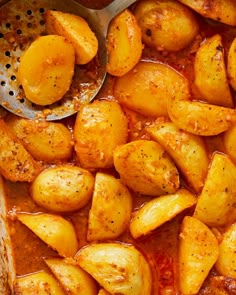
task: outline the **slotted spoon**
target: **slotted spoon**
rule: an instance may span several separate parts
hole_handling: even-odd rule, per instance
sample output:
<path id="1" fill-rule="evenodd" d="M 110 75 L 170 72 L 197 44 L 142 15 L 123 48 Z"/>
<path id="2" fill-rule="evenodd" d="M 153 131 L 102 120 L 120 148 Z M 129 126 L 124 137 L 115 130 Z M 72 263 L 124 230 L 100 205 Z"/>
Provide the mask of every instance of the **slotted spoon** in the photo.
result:
<path id="1" fill-rule="evenodd" d="M 81 104 L 89 102 L 96 96 L 102 86 L 105 79 L 107 58 L 106 47 L 106 36 L 109 23 L 111 19 L 137 0 L 115 0 L 109 5 L 103 9 L 99 10 L 89 9 L 71 0 L 62 1 L 54 0 L 14 0 L 8 1 L 4 0 L 0 1 L 0 68 L 0 104 L 9 111 L 23 117 L 31 119 L 44 118 L 47 120 L 55 120 L 67 117 L 77 112 Z M 17 80 L 17 71 L 21 55 L 30 43 L 39 36 L 45 34 L 45 28 L 43 14 L 47 9 L 53 9 L 78 15 L 86 19 L 90 26 L 97 36 L 99 44 L 99 48 L 97 56 L 93 61 L 84 66 L 76 66 L 74 78 L 70 89 L 63 99 L 49 106 L 44 107 L 33 104 L 26 98 L 22 87 Z"/>

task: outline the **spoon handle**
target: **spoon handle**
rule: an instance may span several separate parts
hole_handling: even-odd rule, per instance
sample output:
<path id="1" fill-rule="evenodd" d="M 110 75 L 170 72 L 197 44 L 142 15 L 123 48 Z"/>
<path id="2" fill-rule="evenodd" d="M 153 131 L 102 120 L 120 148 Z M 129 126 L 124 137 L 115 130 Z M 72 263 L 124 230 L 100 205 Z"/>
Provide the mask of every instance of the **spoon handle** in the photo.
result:
<path id="1" fill-rule="evenodd" d="M 107 13 L 109 16 L 109 22 L 118 14 L 125 9 L 138 0 L 121 0 L 123 1 L 117 0 L 115 0 L 112 2 L 102 10 Z"/>

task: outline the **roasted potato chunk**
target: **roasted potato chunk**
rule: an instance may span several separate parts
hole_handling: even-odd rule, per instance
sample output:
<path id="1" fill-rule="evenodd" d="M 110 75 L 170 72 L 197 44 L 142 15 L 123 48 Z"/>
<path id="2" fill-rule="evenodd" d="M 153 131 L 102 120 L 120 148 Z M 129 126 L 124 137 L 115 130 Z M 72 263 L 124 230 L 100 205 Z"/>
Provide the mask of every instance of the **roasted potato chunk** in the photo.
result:
<path id="1" fill-rule="evenodd" d="M 97 295 L 97 285 L 94 279 L 90 275 L 77 265 L 71 259 L 49 258 L 44 260 L 49 268 L 57 279 L 67 292 L 71 295 Z"/>
<path id="2" fill-rule="evenodd" d="M 163 148 L 157 142 L 146 140 L 137 140 L 117 147 L 114 152 L 114 164 L 115 168 L 120 175 L 122 181 L 132 190 L 141 194 L 153 196 L 176 192 L 179 186 L 179 174 L 177 169 Z"/>
<path id="3" fill-rule="evenodd" d="M 18 277 L 15 282 L 14 287 L 14 294 L 25 295 L 33 295 L 37 294 L 44 295 L 65 295 L 65 293 L 61 287 L 59 285 L 52 275 L 49 274 L 44 271 L 40 271 L 40 272 L 30 274 L 22 277 Z"/>
<path id="4" fill-rule="evenodd" d="M 75 54 L 74 49 L 70 42 L 65 37 L 54 35 L 40 36 L 34 41 L 31 44 L 21 57 L 17 77 L 19 82 L 23 87 L 27 99 L 36 104 L 44 106 L 49 105 L 61 99 L 69 89 L 71 84 L 74 73 Z"/>
<path id="5" fill-rule="evenodd" d="M 96 101 L 91 104 L 84 106 L 80 111 L 77 116 L 74 128 L 75 148 L 76 153 L 82 167 L 87 168 L 107 168 L 113 166 L 113 152 L 116 146 L 126 143 L 128 131 L 127 120 L 119 104 L 116 102 L 102 100 L 100 101 Z"/>
<path id="6" fill-rule="evenodd" d="M 223 134 L 223 141 L 225 149 L 227 153 L 234 162 L 235 164 L 236 162 L 236 140 L 235 142 L 236 135 L 236 125 L 233 125 L 232 127 Z"/>
<path id="7" fill-rule="evenodd" d="M 227 63 L 227 71 L 229 82 L 235 91 L 236 91 L 236 38 L 235 38 L 232 43 L 229 50 L 228 54 Z"/>
<path id="8" fill-rule="evenodd" d="M 130 193 L 127 188 L 123 185 L 121 181 L 110 175 L 102 173 L 97 173 L 95 179 L 95 184 L 92 201 L 92 205 L 89 213 L 88 228 L 87 238 L 89 242 L 90 241 L 102 240 L 116 238 L 126 230 L 129 224 L 131 216 L 132 208 L 132 197 Z"/>
<path id="9" fill-rule="evenodd" d="M 179 254 L 179 279 L 180 291 L 184 294 L 197 294 L 208 274 L 211 269 L 215 263 L 218 257 L 219 253 L 219 249 L 218 242 L 216 238 L 210 229 L 203 223 L 197 219 L 189 216 L 186 216 L 183 221 L 181 227 L 180 237 Z"/>
<path id="10" fill-rule="evenodd" d="M 40 171 L 40 166 L 32 157 L 27 151 L 19 140 L 11 131 L 7 126 L 5 122 L 0 118 L 0 138 L 1 136 L 0 145 L 0 172 L 2 176 L 11 181 L 15 182 L 19 181 L 24 182 L 29 182 L 33 181 L 36 176 Z"/>
<path id="11" fill-rule="evenodd" d="M 193 187 L 196 192 L 200 192 L 203 186 L 208 169 L 209 161 L 205 146 L 203 139 L 199 136 L 192 134 L 182 130 L 177 127 L 171 122 L 162 122 L 157 120 L 157 121 L 147 128 L 148 133 L 152 136 L 153 139 L 160 143 L 169 154 L 170 155 L 188 183 Z"/>
<path id="12" fill-rule="evenodd" d="M 45 18 L 46 30 L 48 34 L 54 34 L 63 36 L 69 40 L 72 44 L 74 48 L 75 52 L 75 62 L 78 64 L 85 64 L 89 62 L 96 56 L 98 48 L 98 41 L 95 35 L 85 20 L 79 16 L 73 14 L 61 12 L 62 11 L 47 10 L 45 13 Z"/>
<path id="13" fill-rule="evenodd" d="M 60 216 L 46 213 L 31 214 L 29 213 L 17 213 L 17 219 L 26 226 L 33 232 L 43 241 L 49 246 L 58 252 L 59 255 L 63 257 L 73 257 L 78 250 L 78 243 L 76 235 L 75 230 L 71 222 Z"/>
<path id="14" fill-rule="evenodd" d="M 194 216 L 209 226 L 223 226 L 228 225 L 235 221 L 236 221 L 236 210 L 235 206 L 236 198 L 236 190 L 235 186 L 236 176 L 236 167 L 229 157 L 227 155 L 216 153 L 213 156 L 208 173 L 203 189 L 200 195 L 195 209 Z"/>
<path id="15" fill-rule="evenodd" d="M 92 244 L 83 248 L 76 254 L 75 258 L 78 264 L 93 277 L 97 280 L 100 285 L 111 294 L 136 295 L 142 295 L 140 294 L 151 295 L 152 280 L 150 268 L 143 255 L 133 246 L 116 243 L 102 243 L 100 244 Z"/>
<path id="16" fill-rule="evenodd" d="M 177 1 L 168 0 L 164 1 L 151 0 L 138 2 L 134 14 L 142 31 L 142 38 L 144 43 L 151 47 L 153 47 L 157 50 L 177 51 L 186 47 L 195 37 L 198 32 L 198 24 L 194 15 L 190 9 Z"/>
<path id="17" fill-rule="evenodd" d="M 213 104 L 228 107 L 233 107 L 233 102 L 227 78 L 226 69 L 224 59 L 224 49 L 222 43 L 221 36 L 217 34 L 207 40 L 198 50 L 196 54 L 194 65 L 195 77 L 194 83 L 202 99 L 211 104 Z"/>
<path id="18" fill-rule="evenodd" d="M 24 146 L 35 159 L 53 163 L 59 161 L 63 161 L 67 160 L 72 157 L 73 149 L 73 145 L 72 134 L 66 126 L 61 123 L 57 122 L 50 122 L 30 120 L 22 118 L 15 116 L 8 116 L 6 119 L 6 124 L 10 129 L 21 141 Z"/>
<path id="19" fill-rule="evenodd" d="M 33 199 L 38 205 L 50 211 L 57 212 L 64 212 L 64 213 L 73 211 L 78 210 L 86 205 L 92 197 L 93 190 L 94 186 L 94 177 L 91 173 L 86 170 L 76 166 L 66 165 L 51 167 L 41 172 L 35 179 L 31 186 L 30 192 Z"/>
<path id="20" fill-rule="evenodd" d="M 125 74 L 133 68 L 137 64 L 141 57 L 143 45 L 142 44 L 141 31 L 137 23 L 136 19 L 130 11 L 126 9 L 112 20 L 109 26 L 107 37 L 107 50 L 108 56 L 107 71 L 112 75 L 117 76 L 121 76 Z M 132 54 L 129 53 L 132 52 Z"/>

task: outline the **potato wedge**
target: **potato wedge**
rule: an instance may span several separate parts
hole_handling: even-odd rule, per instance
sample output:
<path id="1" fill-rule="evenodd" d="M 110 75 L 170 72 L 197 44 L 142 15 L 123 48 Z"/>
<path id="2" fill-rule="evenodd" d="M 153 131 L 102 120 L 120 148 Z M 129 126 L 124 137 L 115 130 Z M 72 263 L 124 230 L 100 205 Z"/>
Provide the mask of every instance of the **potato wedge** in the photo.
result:
<path id="1" fill-rule="evenodd" d="M 65 37 L 54 35 L 40 36 L 34 41 L 31 44 L 21 57 L 17 77 L 18 81 L 23 87 L 27 99 L 36 104 L 44 106 L 49 105 L 61 99 L 69 89 L 71 84 L 74 73 L 75 54 L 74 49 L 70 42 Z"/>
<path id="2" fill-rule="evenodd" d="M 200 1 L 184 0 L 178 0 L 182 3 L 188 6 L 203 16 L 229 25 L 235 26 L 236 24 L 236 20 L 235 1 L 233 0 L 204 0 Z"/>
<path id="3" fill-rule="evenodd" d="M 45 17 L 46 30 L 48 34 L 54 34 L 63 36 L 69 40 L 72 44 L 74 48 L 75 52 L 75 62 L 78 64 L 85 64 L 89 62 L 96 56 L 98 49 L 98 41 L 94 33 L 91 29 L 88 24 L 84 19 L 79 16 L 73 14 L 61 12 L 62 11 L 47 10 L 44 15 Z"/>
<path id="4" fill-rule="evenodd" d="M 100 285 L 111 294 L 136 295 L 151 295 L 152 281 L 150 268 L 143 255 L 133 246 L 116 243 L 102 243 L 100 244 L 92 244 L 83 248 L 76 254 L 75 258 L 78 264 L 93 277 L 97 280 Z"/>
<path id="5" fill-rule="evenodd" d="M 233 125 L 232 127 L 225 132 L 224 131 L 223 137 L 223 141 L 226 152 L 234 162 L 235 164 L 236 162 L 236 140 L 235 142 L 236 134 L 236 125 Z"/>
<path id="6" fill-rule="evenodd" d="M 33 232 L 43 241 L 46 243 L 52 248 L 57 251 L 60 256 L 67 257 L 73 257 L 78 250 L 78 243 L 76 235 L 75 230 L 71 222 L 60 216 L 51 214 L 43 213 L 34 214 L 26 213 L 17 213 L 17 219 L 26 226 Z"/>
<path id="7" fill-rule="evenodd" d="M 107 51 L 108 55 L 107 72 L 112 75 L 117 76 L 121 76 L 125 74 L 133 68 L 139 61 L 141 57 L 143 47 L 142 42 L 141 31 L 133 14 L 127 9 L 126 9 L 114 18 L 111 22 L 109 26 L 107 37 Z"/>
<path id="8" fill-rule="evenodd" d="M 189 8 L 176 1 L 169 0 L 163 1 L 149 0 L 139 1 L 135 9 L 134 14 L 142 31 L 142 38 L 144 43 L 151 47 L 153 47 L 157 50 L 177 51 L 186 47 L 195 37 L 198 32 L 198 24 L 195 16 Z"/>
<path id="9" fill-rule="evenodd" d="M 5 122 L 0 118 L 0 139 L 1 137 L 0 144 L 0 172 L 2 176 L 11 181 L 15 182 L 19 181 L 24 182 L 29 182 L 33 181 L 36 176 L 40 171 L 41 167 L 32 157 L 27 151 L 22 144 L 11 131 L 7 126 Z"/>
<path id="10" fill-rule="evenodd" d="M 189 216 L 186 216 L 183 221 L 181 227 L 180 237 L 179 252 L 179 279 L 180 291 L 184 294 L 197 294 L 207 276 L 217 259 L 219 254 L 219 249 L 218 242 L 216 238 L 209 228 L 203 223 L 197 219 Z"/>
<path id="11" fill-rule="evenodd" d="M 57 281 L 53 278 L 53 276 L 49 274 L 44 271 L 40 271 L 40 272 L 30 274 L 22 277 L 18 277 L 15 282 L 14 287 L 14 294 L 25 295 L 33 295 L 37 294 L 44 295 L 67 295 L 59 285 Z"/>
<path id="12" fill-rule="evenodd" d="M 236 254 L 235 250 L 236 246 L 236 224 L 232 224 L 223 235 L 223 239 L 220 244 L 219 247 L 219 257 L 216 263 L 216 268 L 219 273 L 219 274 L 236 279 Z"/>
<path id="13" fill-rule="evenodd" d="M 141 236 L 150 234 L 154 230 L 166 222 L 173 218 L 182 211 L 195 205 L 197 201 L 195 197 L 191 193 L 184 189 L 179 189 L 175 194 L 162 196 L 154 199 L 144 204 L 141 208 L 134 212 L 130 225 L 130 232 L 134 238 L 138 238 Z"/>
<path id="14" fill-rule="evenodd" d="M 98 295 L 112 295 L 104 289 L 100 289 Z"/>
<path id="15" fill-rule="evenodd" d="M 24 146 L 35 159 L 53 163 L 59 161 L 63 161 L 67 160 L 72 157 L 73 147 L 72 134 L 66 126 L 61 123 L 57 122 L 49 122 L 33 120 L 30 120 L 16 116 L 10 116 L 6 117 L 6 124 L 15 135 L 20 139 Z"/>
<path id="16" fill-rule="evenodd" d="M 50 211 L 57 212 L 69 212 L 73 211 L 78 210 L 86 205 L 92 197 L 93 190 L 94 186 L 94 177 L 91 173 L 86 170 L 76 166 L 72 166 L 67 164 L 68 165 L 63 165 L 51 167 L 43 171 L 36 177 L 31 186 L 30 192 L 33 199 L 38 205 Z"/>
<path id="17" fill-rule="evenodd" d="M 147 128 L 147 132 L 151 135 L 152 139 L 160 143 L 169 154 L 173 158 L 176 165 L 182 173 L 184 177 L 188 183 L 196 192 L 200 192 L 203 186 L 208 169 L 209 161 L 204 142 L 201 137 L 182 130 L 177 127 L 171 122 L 159 122 L 158 120 L 151 125 L 151 126 Z"/>
<path id="18" fill-rule="evenodd" d="M 87 273 L 70 259 L 50 258 L 44 260 L 45 262 L 56 278 L 67 292 L 71 295 L 97 295 L 97 285 L 94 279 Z"/>
<path id="19" fill-rule="evenodd" d="M 235 91 L 236 91 L 236 38 L 235 38 L 232 43 L 229 50 L 228 54 L 227 63 L 227 72 L 230 85 L 232 86 Z"/>
<path id="20" fill-rule="evenodd" d="M 137 140 L 117 147 L 114 152 L 114 164 L 115 168 L 120 175 L 122 181 L 130 188 L 134 191 L 145 195 L 156 196 L 176 192 L 179 186 L 179 174 L 177 169 L 163 148 L 157 142 L 146 140 Z"/>
<path id="21" fill-rule="evenodd" d="M 202 191 L 198 199 L 194 214 L 194 217 L 200 220 L 209 226 L 223 226 L 231 224 L 232 222 L 236 221 L 236 210 L 235 206 L 236 200 L 236 190 L 235 186 L 236 176 L 236 167 L 229 157 L 227 155 L 216 153 L 213 156 L 206 180 Z"/>
<path id="22" fill-rule="evenodd" d="M 132 197 L 130 193 L 120 180 L 110 175 L 102 173 L 97 173 L 95 179 L 95 184 L 92 201 L 92 205 L 89 214 L 87 240 L 92 241 L 110 239 L 116 238 L 125 231 L 128 227 L 131 218 L 132 206 Z"/>
<path id="23" fill-rule="evenodd" d="M 198 50 L 195 57 L 194 66 L 195 78 L 194 83 L 202 99 L 207 102 L 211 104 L 223 106 L 228 107 L 233 107 L 233 101 L 229 85 L 227 78 L 226 70 L 224 58 L 224 50 L 221 36 L 217 34 L 207 40 Z"/>
<path id="24" fill-rule="evenodd" d="M 82 167 L 87 168 L 108 168 L 113 166 L 113 152 L 116 146 L 126 143 L 127 140 L 128 128 L 127 120 L 118 102 L 101 100 L 102 101 L 95 101 L 91 104 L 84 106 L 80 111 L 77 116 L 74 128 L 75 150 L 78 158 Z"/>

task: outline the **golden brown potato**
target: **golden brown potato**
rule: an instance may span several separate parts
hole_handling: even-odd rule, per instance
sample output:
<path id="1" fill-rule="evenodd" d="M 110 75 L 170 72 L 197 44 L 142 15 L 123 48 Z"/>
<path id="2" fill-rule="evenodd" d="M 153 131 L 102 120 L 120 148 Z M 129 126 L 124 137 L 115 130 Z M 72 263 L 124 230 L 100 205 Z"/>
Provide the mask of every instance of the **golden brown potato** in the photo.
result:
<path id="1" fill-rule="evenodd" d="M 179 0 L 179 1 L 188 6 L 203 16 L 207 18 L 210 18 L 217 21 L 234 26 L 236 25 L 236 18 L 235 1 L 233 0 L 204 0 L 200 1 L 186 0 Z"/>
<path id="2" fill-rule="evenodd" d="M 61 123 L 57 122 L 50 122 L 31 120 L 26 119 L 11 115 L 6 118 L 6 123 L 13 133 L 20 139 L 24 146 L 35 159 L 53 163 L 57 161 L 63 161 L 67 160 L 72 157 L 73 147 L 72 134 L 66 126 Z"/>
<path id="3" fill-rule="evenodd" d="M 118 102 L 101 100 L 102 101 L 95 101 L 92 103 L 83 107 L 78 114 L 76 120 L 74 128 L 75 148 L 76 154 L 83 168 L 107 168 L 113 166 L 113 152 L 116 146 L 126 143 L 128 131 L 127 120 Z"/>
<path id="4" fill-rule="evenodd" d="M 236 210 L 235 206 L 236 200 L 236 189 L 235 185 L 236 179 L 236 167 L 229 157 L 226 155 L 218 153 L 214 153 L 212 160 L 205 183 L 202 191 L 200 195 L 195 209 L 194 216 L 209 226 L 223 226 L 228 225 L 235 221 L 236 221 Z"/>
<path id="5" fill-rule="evenodd" d="M 131 221 L 130 226 L 130 232 L 134 238 L 139 238 L 140 236 L 149 234 L 158 227 L 175 217 L 178 214 L 184 210 L 196 204 L 196 199 L 191 193 L 184 189 L 179 189 L 175 194 L 162 196 L 154 199 L 144 204 L 141 208 L 134 212 L 134 215 Z"/>
<path id="6" fill-rule="evenodd" d="M 97 295 L 97 285 L 94 279 L 74 262 L 69 259 L 49 258 L 44 260 L 51 271 L 56 278 L 64 288 L 70 295 Z"/>
<path id="7" fill-rule="evenodd" d="M 223 235 L 223 239 L 220 244 L 219 247 L 219 257 L 216 263 L 216 268 L 219 273 L 219 274 L 236 279 L 236 254 L 235 250 L 236 246 L 236 224 L 232 224 Z"/>
<path id="8" fill-rule="evenodd" d="M 152 280 L 150 268 L 143 255 L 133 246 L 117 243 L 102 243 L 100 244 L 91 244 L 88 246 L 83 248 L 76 254 L 75 258 L 78 264 L 93 277 L 97 280 L 100 285 L 111 294 L 134 295 L 143 295 L 141 294 L 149 295 L 151 294 Z"/>
<path id="9" fill-rule="evenodd" d="M 114 152 L 114 164 L 115 168 L 120 175 L 122 181 L 131 189 L 136 192 L 146 195 L 156 196 L 176 192 L 179 186 L 179 174 L 174 164 L 170 159 L 163 148 L 157 142 L 146 140 L 137 140 L 117 147 Z"/>
<path id="10" fill-rule="evenodd" d="M 236 162 L 236 140 L 235 142 L 236 135 L 236 125 L 233 125 L 232 127 L 223 134 L 223 141 L 225 149 L 227 153 L 234 162 L 235 164 Z"/>
<path id="11" fill-rule="evenodd" d="M 49 274 L 44 271 L 40 271 L 40 272 L 33 273 L 25 276 L 19 277 L 16 280 L 14 286 L 14 294 L 25 295 L 33 295 L 37 294 L 44 295 L 65 295 L 65 293 L 62 288 L 58 285 L 58 283 L 54 278 L 53 276 Z"/>
<path id="12" fill-rule="evenodd" d="M 217 34 L 207 40 L 197 51 L 194 63 L 195 78 L 194 82 L 200 95 L 202 99 L 211 104 L 223 106 L 228 107 L 233 107 L 233 102 L 227 78 L 226 69 L 224 59 L 224 49 L 222 43 L 221 36 Z"/>
<path id="13" fill-rule="evenodd" d="M 236 38 L 235 38 L 232 43 L 229 50 L 228 54 L 227 65 L 227 71 L 229 82 L 235 91 L 236 91 Z"/>
<path id="14" fill-rule="evenodd" d="M 88 227 L 87 240 L 92 241 L 110 239 L 116 238 L 125 231 L 128 227 L 130 221 L 132 209 L 132 197 L 130 193 L 127 188 L 123 185 L 121 181 L 110 175 L 102 173 L 97 173 L 95 179 L 95 184 L 91 208 L 89 214 Z"/>
<path id="15" fill-rule="evenodd" d="M 112 295 L 104 289 L 100 289 L 98 295 Z"/>
<path id="16" fill-rule="evenodd" d="M 17 213 L 17 219 L 35 233 L 38 237 L 52 248 L 57 251 L 60 256 L 65 257 L 73 257 L 78 250 L 78 243 L 75 230 L 71 222 L 60 216 L 51 214 L 43 213 L 34 214 L 26 213 Z"/>
<path id="17" fill-rule="evenodd" d="M 70 42 L 65 37 L 54 35 L 40 36 L 34 41 L 31 44 L 21 57 L 17 77 L 20 84 L 22 84 L 27 99 L 36 104 L 46 106 L 44 105 L 49 105 L 61 99 L 69 89 L 71 84 L 74 72 L 75 54 L 74 49 Z"/>
<path id="18" fill-rule="evenodd" d="M 31 195 L 33 199 L 38 205 L 51 211 L 58 212 L 69 212 L 73 211 L 78 210 L 83 207 L 88 203 L 92 196 L 94 185 L 94 178 L 92 174 L 86 170 L 76 166 L 66 165 L 51 167 L 43 171 L 36 177 L 31 186 Z"/>
<path id="19" fill-rule="evenodd" d="M 117 76 L 121 76 L 125 74 L 133 68 L 137 64 L 141 57 L 143 45 L 142 44 L 141 31 L 137 23 L 136 19 L 130 11 L 126 9 L 112 20 L 109 26 L 107 37 L 107 50 L 108 56 L 107 71 L 112 75 Z"/>
<path id="20" fill-rule="evenodd" d="M 171 122 L 163 122 L 157 120 L 151 126 L 147 128 L 148 133 L 152 136 L 153 139 L 160 143 L 173 159 L 176 165 L 182 173 L 187 182 L 193 187 L 196 192 L 200 192 L 203 186 L 208 169 L 209 161 L 205 146 L 203 139 L 199 136 L 192 134 L 182 130 L 177 127 Z"/>
<path id="21" fill-rule="evenodd" d="M 29 182 L 33 181 L 36 176 L 40 171 L 40 167 L 38 163 L 34 160 L 21 143 L 15 136 L 7 126 L 5 122 L 1 118 L 0 123 L 0 171 L 1 175 L 5 177 L 5 178 L 14 182 L 20 181 L 25 183 L 25 181 Z"/>
<path id="22" fill-rule="evenodd" d="M 188 216 L 186 216 L 183 221 L 181 227 L 180 237 L 179 254 L 179 279 L 180 291 L 184 294 L 197 294 L 207 276 L 217 259 L 219 254 L 219 248 L 218 243 L 216 238 L 209 228 L 203 223 L 195 218 Z"/>
<path id="23" fill-rule="evenodd" d="M 198 23 L 192 11 L 187 7 L 176 1 L 170 0 L 159 0 L 146 0 L 138 2 L 134 14 L 142 31 L 142 38 L 145 44 L 158 50 L 177 51 L 186 47 L 194 39 L 198 32 Z"/>
<path id="24" fill-rule="evenodd" d="M 87 22 L 82 18 L 76 15 L 59 11 L 47 10 L 44 15 L 45 19 L 46 29 L 48 34 L 54 34 L 63 36 L 69 40 L 72 44 L 75 50 L 75 60 L 77 64 L 85 64 L 92 60 L 96 56 L 98 48 L 98 41 L 95 35 L 90 28 Z"/>
<path id="25" fill-rule="evenodd" d="M 163 64 L 151 62 L 146 62 L 140 61 L 130 72 L 123 76 L 116 79 L 114 90 L 114 96 L 121 104 L 130 109 L 146 116 L 152 116 L 156 117 L 161 116 L 168 116 L 167 109 L 167 102 L 171 95 L 174 95 L 175 91 L 175 84 L 177 89 L 185 83 L 184 78 L 171 68 Z"/>

